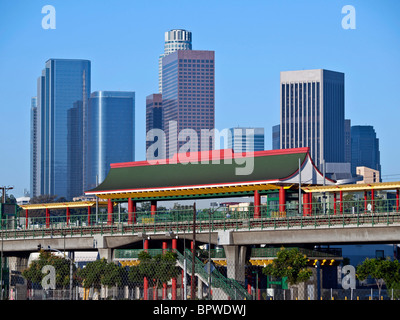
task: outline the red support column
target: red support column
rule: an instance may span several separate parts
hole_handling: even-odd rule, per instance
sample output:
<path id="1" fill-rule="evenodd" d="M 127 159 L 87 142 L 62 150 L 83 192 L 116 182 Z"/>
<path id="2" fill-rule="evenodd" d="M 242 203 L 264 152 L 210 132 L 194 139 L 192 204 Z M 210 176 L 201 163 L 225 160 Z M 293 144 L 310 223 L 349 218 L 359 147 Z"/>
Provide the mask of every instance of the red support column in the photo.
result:
<path id="1" fill-rule="evenodd" d="M 25 222 L 25 228 L 28 229 L 28 209 L 26 209 L 25 212 L 26 221 Z"/>
<path id="2" fill-rule="evenodd" d="M 88 218 L 87 222 L 90 227 L 91 223 L 91 206 L 88 206 L 88 216 L 87 220 Z"/>
<path id="3" fill-rule="evenodd" d="M 165 300 L 167 295 L 167 283 L 163 283 L 162 295 L 162 299 Z M 162 246 L 162 252 L 164 255 L 167 251 L 167 242 L 165 241 L 163 241 Z"/>
<path id="4" fill-rule="evenodd" d="M 285 190 L 283 186 L 281 186 L 279 192 L 279 210 L 280 214 L 284 214 L 286 211 L 286 194 Z"/>
<path id="5" fill-rule="evenodd" d="M 334 203 L 333 205 L 334 211 L 335 216 L 337 212 L 337 199 L 336 192 L 334 192 L 333 195 Z"/>
<path id="6" fill-rule="evenodd" d="M 398 188 L 396 191 L 396 211 L 399 212 L 400 198 L 400 191 Z"/>
<path id="7" fill-rule="evenodd" d="M 309 209 L 309 215 L 312 216 L 313 202 L 312 204 L 313 197 L 312 193 L 308 193 L 308 199 L 309 207 L 308 205 Z"/>
<path id="8" fill-rule="evenodd" d="M 135 224 L 136 222 L 136 201 L 132 200 L 132 198 L 129 198 L 128 201 L 128 224 Z"/>
<path id="9" fill-rule="evenodd" d="M 308 216 L 310 214 L 309 209 L 309 200 L 308 193 L 303 193 L 303 216 Z"/>
<path id="10" fill-rule="evenodd" d="M 132 198 L 129 198 L 128 201 L 128 224 L 132 224 L 133 222 L 133 203 Z"/>
<path id="11" fill-rule="evenodd" d="M 46 208 L 46 228 L 49 228 L 50 226 L 50 215 L 49 210 L 50 209 Z"/>
<path id="12" fill-rule="evenodd" d="M 68 206 L 66 209 L 66 225 L 68 226 L 70 222 L 70 209 Z"/>
<path id="13" fill-rule="evenodd" d="M 155 215 L 157 210 L 157 202 L 156 200 L 152 200 L 151 203 L 151 215 Z"/>
<path id="14" fill-rule="evenodd" d="M 254 193 L 254 218 L 260 218 L 261 216 L 261 210 L 260 203 L 261 198 L 260 194 L 258 190 L 255 190 Z"/>
<path id="15" fill-rule="evenodd" d="M 147 277 L 144 277 L 144 285 L 143 283 L 144 289 L 143 287 L 144 295 L 144 300 L 148 300 L 148 281 Z M 148 240 L 146 240 L 148 239 L 144 240 L 144 251 L 147 252 L 148 248 Z"/>
<path id="16" fill-rule="evenodd" d="M 367 199 L 367 191 L 364 191 L 364 213 L 367 213 L 367 206 L 368 208 Z"/>
<path id="17" fill-rule="evenodd" d="M 111 199 L 108 199 L 108 209 L 107 224 L 110 225 L 113 223 L 113 203 Z"/>
<path id="18" fill-rule="evenodd" d="M 176 278 L 172 278 L 172 300 L 176 300 L 177 296 L 177 280 Z M 177 248 L 177 239 L 172 239 L 172 251 L 175 252 Z"/>
<path id="19" fill-rule="evenodd" d="M 340 210 L 340 214 L 343 214 L 343 192 L 342 189 L 339 193 L 339 198 L 340 204 L 339 202 Z"/>
<path id="20" fill-rule="evenodd" d="M 374 191 L 375 190 L 371 189 L 371 206 L 372 214 L 375 210 L 374 195 Z"/>

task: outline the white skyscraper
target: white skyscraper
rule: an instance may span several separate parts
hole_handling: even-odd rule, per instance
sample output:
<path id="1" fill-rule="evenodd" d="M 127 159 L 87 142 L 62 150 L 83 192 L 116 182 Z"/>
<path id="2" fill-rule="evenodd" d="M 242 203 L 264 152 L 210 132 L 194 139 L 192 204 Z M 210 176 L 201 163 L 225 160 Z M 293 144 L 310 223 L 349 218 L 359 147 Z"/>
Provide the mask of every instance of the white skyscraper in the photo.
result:
<path id="1" fill-rule="evenodd" d="M 192 32 L 182 29 L 173 29 L 164 33 L 165 34 L 164 53 L 159 56 L 159 93 L 162 93 L 162 58 L 178 50 L 192 50 Z"/>

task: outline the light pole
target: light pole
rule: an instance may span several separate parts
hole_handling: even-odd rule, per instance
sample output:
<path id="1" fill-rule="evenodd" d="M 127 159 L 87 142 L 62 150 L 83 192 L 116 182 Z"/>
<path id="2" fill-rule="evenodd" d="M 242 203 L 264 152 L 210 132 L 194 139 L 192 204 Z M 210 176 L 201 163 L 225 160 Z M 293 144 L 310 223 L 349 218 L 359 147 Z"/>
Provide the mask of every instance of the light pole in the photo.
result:
<path id="1" fill-rule="evenodd" d="M 13 189 L 13 186 L 4 186 L 0 187 L 1 190 L 2 188 L 2 203 L 5 204 L 6 200 L 6 194 L 7 190 L 9 190 Z"/>
<path id="2" fill-rule="evenodd" d="M 72 298 L 73 279 L 73 260 L 69 257 L 65 255 L 65 250 L 64 253 L 59 250 L 55 249 L 53 249 L 49 246 L 48 245 L 48 250 L 50 251 L 54 251 L 59 253 L 63 255 L 64 257 L 65 258 L 69 260 L 70 264 L 70 290 L 69 294 L 70 300 L 74 300 Z"/>

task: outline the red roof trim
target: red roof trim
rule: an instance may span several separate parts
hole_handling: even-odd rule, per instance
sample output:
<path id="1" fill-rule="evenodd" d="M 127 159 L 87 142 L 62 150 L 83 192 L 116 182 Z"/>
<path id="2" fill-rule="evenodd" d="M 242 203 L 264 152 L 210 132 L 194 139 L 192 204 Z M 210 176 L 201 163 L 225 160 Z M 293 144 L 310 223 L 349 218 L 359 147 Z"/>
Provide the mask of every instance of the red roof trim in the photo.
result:
<path id="1" fill-rule="evenodd" d="M 232 149 L 226 149 L 206 151 L 194 152 L 190 153 L 189 155 L 181 153 L 182 154 L 175 154 L 172 159 L 152 160 L 137 161 L 133 162 L 112 163 L 110 166 L 112 168 L 119 168 L 132 167 L 153 165 L 172 164 L 177 164 L 179 159 L 184 159 L 188 162 L 199 161 L 210 161 L 217 160 L 234 159 L 243 158 L 252 156 L 254 157 L 269 156 L 290 154 L 299 153 L 308 153 L 310 149 L 306 147 L 304 148 L 280 149 L 274 150 L 270 150 L 258 151 L 246 153 L 234 153 Z"/>
<path id="2" fill-rule="evenodd" d="M 138 192 L 161 191 L 165 190 L 186 189 L 190 189 L 197 188 L 195 189 L 207 188 L 222 187 L 232 185 L 258 184 L 269 183 L 267 184 L 276 183 L 280 183 L 281 179 L 276 179 L 274 180 L 260 180 L 240 182 L 217 183 L 213 184 L 206 184 L 190 185 L 176 186 L 162 187 L 146 188 L 126 189 L 106 190 L 98 192 L 94 191 L 85 191 L 86 194 L 119 193 Z"/>

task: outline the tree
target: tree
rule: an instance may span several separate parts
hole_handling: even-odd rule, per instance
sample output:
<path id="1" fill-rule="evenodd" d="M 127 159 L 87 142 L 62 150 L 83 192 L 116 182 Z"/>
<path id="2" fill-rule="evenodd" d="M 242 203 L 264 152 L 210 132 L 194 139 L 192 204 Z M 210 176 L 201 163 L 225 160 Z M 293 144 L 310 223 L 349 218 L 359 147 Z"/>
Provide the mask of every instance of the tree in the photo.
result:
<path id="1" fill-rule="evenodd" d="M 168 251 L 163 254 L 159 254 L 153 257 L 147 252 L 143 251 L 139 253 L 138 258 L 140 262 L 139 265 L 131 267 L 128 275 L 130 281 L 135 283 L 142 282 L 144 277 L 147 278 L 150 286 L 155 286 L 156 290 L 158 286 L 168 282 L 172 278 L 179 276 L 179 269 L 176 265 L 176 261 L 177 257 L 176 253 Z"/>
<path id="2" fill-rule="evenodd" d="M 379 295 L 380 296 L 383 284 L 386 284 L 387 289 L 395 289 L 399 287 L 400 279 L 400 265 L 399 261 L 395 260 L 392 262 L 390 258 L 384 259 L 372 259 L 366 258 L 363 263 L 357 266 L 356 276 L 360 281 L 367 279 L 369 276 L 374 279 L 378 287 Z"/>
<path id="3" fill-rule="evenodd" d="M 47 265 L 50 265 L 54 267 L 56 272 L 56 287 L 67 287 L 70 283 L 70 262 L 66 259 L 62 257 L 57 256 L 48 251 L 40 250 L 39 258 L 31 263 L 28 268 L 23 271 L 22 275 L 28 280 L 36 284 L 40 284 L 42 280 L 47 274 L 42 273 L 42 268 Z"/>
<path id="4" fill-rule="evenodd" d="M 306 281 L 311 277 L 312 273 L 311 269 L 307 269 L 308 260 L 306 256 L 298 251 L 298 249 L 294 248 L 289 250 L 282 248 L 277 254 L 277 258 L 273 260 L 273 262 L 262 269 L 263 274 L 272 276 L 281 277 L 281 278 L 286 277 L 289 284 L 297 284 Z"/>
<path id="5" fill-rule="evenodd" d="M 82 284 L 84 288 L 88 288 L 92 287 L 97 290 L 101 288 L 101 284 L 110 287 L 116 285 L 121 285 L 123 276 L 123 268 L 111 262 L 108 263 L 105 258 L 88 263 L 85 268 L 79 269 L 77 273 L 78 277 L 82 279 Z"/>

